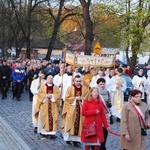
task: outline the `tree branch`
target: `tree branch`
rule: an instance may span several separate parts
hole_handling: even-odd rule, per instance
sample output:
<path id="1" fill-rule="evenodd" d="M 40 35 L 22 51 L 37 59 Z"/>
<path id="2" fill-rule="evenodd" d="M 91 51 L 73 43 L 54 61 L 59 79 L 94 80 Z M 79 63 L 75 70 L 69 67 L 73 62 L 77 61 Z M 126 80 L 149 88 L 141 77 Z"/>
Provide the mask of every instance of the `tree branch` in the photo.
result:
<path id="1" fill-rule="evenodd" d="M 47 0 L 38 1 L 38 2 L 36 1 L 32 8 L 31 8 L 31 13 L 37 5 L 38 6 L 40 3 L 46 2 Z M 36 2 L 37 2 L 37 3 Z"/>
<path id="2" fill-rule="evenodd" d="M 27 37 L 22 25 L 19 20 L 19 19 L 16 9 L 15 5 L 13 1 L 14 0 L 10 0 L 11 3 L 14 9 L 16 18 L 19 25 L 24 35 L 25 39 L 27 39 Z"/>
<path id="3" fill-rule="evenodd" d="M 64 20 L 68 18 L 68 17 L 76 15 L 76 13 L 70 13 L 65 16 L 60 20 L 60 24 L 64 22 L 62 21 L 66 21 Z"/>

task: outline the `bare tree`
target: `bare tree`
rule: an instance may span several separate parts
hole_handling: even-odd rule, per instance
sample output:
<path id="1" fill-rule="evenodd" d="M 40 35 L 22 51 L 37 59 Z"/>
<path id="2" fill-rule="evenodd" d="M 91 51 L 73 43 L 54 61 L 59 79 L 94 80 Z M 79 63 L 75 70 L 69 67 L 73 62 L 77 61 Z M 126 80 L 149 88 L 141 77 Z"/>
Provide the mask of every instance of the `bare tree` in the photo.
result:
<path id="1" fill-rule="evenodd" d="M 2 50 L 2 56 L 5 56 L 6 54 L 5 47 L 7 42 L 6 35 L 6 31 L 5 33 L 7 21 L 7 11 L 6 4 L 4 0 L 0 0 L 0 15 L 1 13 L 0 18 L 1 23 L 0 26 L 0 47 Z"/>
<path id="2" fill-rule="evenodd" d="M 85 54 L 87 55 L 91 55 L 92 48 L 92 44 L 94 37 L 93 31 L 94 27 L 93 28 L 93 23 L 90 16 L 90 10 L 91 0 L 86 0 L 88 1 L 84 0 L 79 0 L 81 4 L 83 11 L 83 16 L 85 24 L 85 31 L 86 29 L 85 38 Z"/>
<path id="3" fill-rule="evenodd" d="M 51 2 L 53 2 L 49 0 L 49 13 L 51 17 L 52 17 L 54 22 L 52 34 L 51 36 L 49 45 L 48 50 L 46 56 L 46 60 L 49 60 L 53 49 L 54 45 L 59 29 L 61 25 L 64 21 L 66 19 L 71 16 L 75 15 L 74 10 L 77 8 L 70 9 L 66 7 L 65 6 L 65 0 L 63 0 L 57 1 L 57 6 L 56 8 L 52 8 L 51 5 L 50 1 Z M 57 14 L 56 12 L 57 9 Z M 56 1 L 55 2 L 56 4 Z"/>
<path id="4" fill-rule="evenodd" d="M 25 2 L 25 5 L 23 5 L 27 8 L 24 8 L 25 12 L 24 10 L 24 15 L 26 15 L 26 26 L 23 21 L 23 24 L 22 21 L 20 17 L 20 12 L 22 15 L 22 4 L 21 6 L 22 1 L 20 0 L 19 2 L 19 11 L 18 8 L 17 9 L 18 5 L 16 5 L 14 0 L 10 0 L 12 6 L 15 13 L 15 15 L 17 22 L 20 27 L 22 34 L 27 44 L 27 58 L 30 58 L 30 44 L 31 38 L 30 40 L 31 36 L 32 22 L 32 14 L 37 6 L 38 6 L 43 3 L 47 1 L 48 0 L 28 0 L 28 4 L 26 0 Z"/>

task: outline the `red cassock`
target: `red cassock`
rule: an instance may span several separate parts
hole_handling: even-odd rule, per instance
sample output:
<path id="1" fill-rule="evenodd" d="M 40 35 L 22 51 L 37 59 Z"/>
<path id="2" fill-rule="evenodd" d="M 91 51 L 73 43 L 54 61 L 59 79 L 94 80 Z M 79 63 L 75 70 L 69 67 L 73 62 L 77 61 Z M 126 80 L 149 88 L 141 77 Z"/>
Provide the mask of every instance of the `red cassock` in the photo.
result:
<path id="1" fill-rule="evenodd" d="M 97 135 L 90 137 L 85 137 L 83 131 L 81 134 L 81 141 L 84 142 L 97 142 L 97 139 L 99 139 L 100 143 L 103 142 L 104 142 L 104 138 L 103 129 L 102 127 L 108 128 L 109 127 L 107 122 L 105 114 L 104 109 L 103 103 L 99 100 L 97 100 L 97 101 L 93 99 L 90 101 L 85 100 L 83 105 L 82 108 L 82 115 L 85 117 L 83 125 L 86 125 L 92 122 L 95 122 L 96 124 L 96 129 Z M 97 108 L 100 112 L 100 113 L 97 114 Z"/>

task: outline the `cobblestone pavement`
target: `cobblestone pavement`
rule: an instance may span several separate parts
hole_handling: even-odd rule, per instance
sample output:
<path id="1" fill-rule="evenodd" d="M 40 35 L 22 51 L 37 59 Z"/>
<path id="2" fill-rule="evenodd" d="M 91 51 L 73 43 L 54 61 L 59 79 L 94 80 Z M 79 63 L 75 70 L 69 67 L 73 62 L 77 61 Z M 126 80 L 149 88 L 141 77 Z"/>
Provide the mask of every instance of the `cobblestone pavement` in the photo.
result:
<path id="1" fill-rule="evenodd" d="M 0 117 L 0 150 L 31 150 L 27 144 L 19 137 L 16 133 L 3 119 L 3 118 Z"/>
<path id="2" fill-rule="evenodd" d="M 59 126 L 58 137 L 55 139 L 47 139 L 43 138 L 40 134 L 37 134 L 33 132 L 33 128 L 31 122 L 31 111 L 32 103 L 33 102 L 29 101 L 28 94 L 28 92 L 23 93 L 22 96 L 21 101 L 17 101 L 12 99 L 12 93 L 9 91 L 7 99 L 3 100 L 0 99 L 0 115 L 21 138 L 31 149 L 32 150 L 58 150 L 56 149 L 65 150 L 83 150 L 83 146 L 82 144 L 80 148 L 77 148 L 71 145 L 66 144 L 63 140 L 61 134 L 60 126 L 61 122 L 61 118 L 60 121 Z M 121 150 L 118 148 L 119 138 L 112 135 L 109 135 L 107 142 L 107 150 Z M 118 132 L 119 134 L 120 126 L 118 122 L 115 122 L 111 127 L 112 130 Z M 150 136 L 147 136 L 147 149 L 148 150 L 150 146 Z"/>

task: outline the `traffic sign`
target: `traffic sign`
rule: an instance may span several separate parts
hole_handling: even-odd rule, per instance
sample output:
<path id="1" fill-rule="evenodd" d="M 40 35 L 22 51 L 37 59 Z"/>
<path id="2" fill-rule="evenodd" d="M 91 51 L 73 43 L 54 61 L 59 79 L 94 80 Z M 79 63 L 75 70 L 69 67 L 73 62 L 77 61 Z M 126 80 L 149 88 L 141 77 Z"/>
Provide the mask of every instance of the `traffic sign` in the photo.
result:
<path id="1" fill-rule="evenodd" d="M 98 55 L 102 53 L 102 48 L 99 42 L 97 42 L 94 46 L 93 50 L 94 54 L 98 54 Z"/>
<path id="2" fill-rule="evenodd" d="M 8 51 L 7 52 L 10 54 L 12 51 L 10 48 L 6 50 Z"/>

